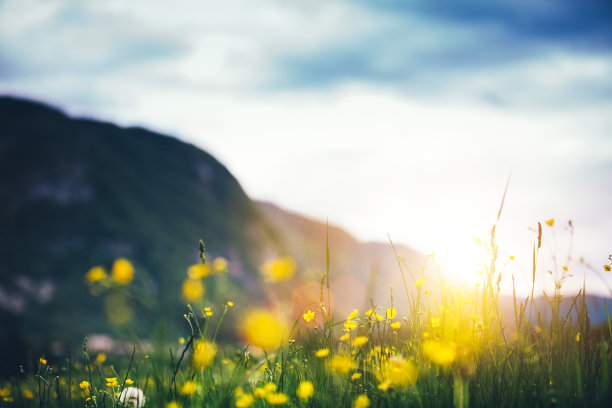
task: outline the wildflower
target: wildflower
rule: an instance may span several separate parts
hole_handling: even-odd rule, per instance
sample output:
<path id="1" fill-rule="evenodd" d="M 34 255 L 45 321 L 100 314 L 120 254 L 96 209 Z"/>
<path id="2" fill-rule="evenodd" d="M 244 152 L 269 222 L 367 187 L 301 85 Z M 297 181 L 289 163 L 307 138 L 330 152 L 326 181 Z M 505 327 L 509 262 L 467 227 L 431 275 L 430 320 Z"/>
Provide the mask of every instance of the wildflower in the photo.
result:
<path id="1" fill-rule="evenodd" d="M 10 394 L 10 390 L 7 388 L 4 388 L 0 389 L 0 397 L 4 398 L 9 396 Z"/>
<path id="2" fill-rule="evenodd" d="M 315 354 L 316 357 L 323 358 L 329 355 L 330 354 L 330 350 L 328 348 L 324 348 L 316 351 Z"/>
<path id="3" fill-rule="evenodd" d="M 114 387 L 118 386 L 117 378 L 116 377 L 112 377 L 110 378 L 106 378 L 107 386 L 108 387 Z"/>
<path id="4" fill-rule="evenodd" d="M 303 314 L 303 317 L 306 322 L 309 322 L 314 319 L 315 315 L 315 314 L 313 311 L 309 310 L 307 312 Z"/>
<path id="5" fill-rule="evenodd" d="M 256 398 L 261 399 L 265 397 L 266 393 L 266 392 L 263 388 L 259 387 L 257 387 L 253 390 L 253 394 Z"/>
<path id="6" fill-rule="evenodd" d="M 185 395 L 191 395 L 195 393 L 197 388 L 196 383 L 193 381 L 186 381 L 181 388 L 180 393 L 180 394 Z"/>
<path id="7" fill-rule="evenodd" d="M 347 320 L 351 320 L 355 319 L 358 315 L 358 311 L 359 310 L 355 309 L 348 315 Z"/>
<path id="8" fill-rule="evenodd" d="M 568 271 L 568 267 L 566 266 L 562 266 L 562 268 L 564 271 Z"/>
<path id="9" fill-rule="evenodd" d="M 266 400 L 269 404 L 274 405 L 281 405 L 285 404 L 288 400 L 288 396 L 286 394 L 282 393 L 271 393 L 266 396 Z"/>
<path id="10" fill-rule="evenodd" d="M 24 398 L 29 399 L 33 399 L 34 397 L 34 395 L 31 390 L 27 389 L 24 389 L 22 393 L 24 397 Z"/>
<path id="11" fill-rule="evenodd" d="M 254 400 L 253 396 L 250 394 L 240 394 L 235 404 L 237 408 L 247 408 L 251 406 L 253 404 Z"/>
<path id="12" fill-rule="evenodd" d="M 132 408 L 140 408 L 144 406 L 146 400 L 143 391 L 138 388 L 134 387 L 128 387 L 123 389 L 119 396 L 119 402 L 125 404 L 124 406 L 129 406 Z"/>
<path id="13" fill-rule="evenodd" d="M 353 340 L 352 345 L 354 347 L 360 347 L 366 344 L 368 340 L 369 339 L 365 336 L 358 336 Z"/>
<path id="14" fill-rule="evenodd" d="M 340 374 L 347 374 L 356 368 L 356 365 L 352 358 L 346 355 L 337 355 L 333 357 L 328 361 L 328 366 L 331 371 Z"/>
<path id="15" fill-rule="evenodd" d="M 374 310 L 371 309 L 365 312 L 366 317 L 367 316 L 370 317 L 374 316 L 377 320 L 381 321 L 384 320 L 384 317 L 377 314 Z"/>
<path id="16" fill-rule="evenodd" d="M 347 333 L 343 335 L 339 338 L 339 341 L 343 341 L 342 342 L 347 340 L 348 338 L 349 340 L 350 335 Z"/>
<path id="17" fill-rule="evenodd" d="M 194 346 L 193 356 L 192 359 L 194 366 L 200 369 L 204 369 L 209 366 L 212 362 L 214 358 L 216 351 L 216 347 L 214 343 L 203 340 L 198 340 Z"/>
<path id="18" fill-rule="evenodd" d="M 264 310 L 254 310 L 247 315 L 243 320 L 241 327 L 242 334 L 246 341 L 251 344 L 264 350 L 269 350 L 277 348 L 280 346 L 285 336 L 285 328 L 283 323 L 273 314 Z"/>
<path id="19" fill-rule="evenodd" d="M 413 363 L 409 360 L 404 359 L 402 356 L 394 356 L 390 358 L 384 358 L 381 360 L 380 371 L 376 373 L 378 381 L 390 387 L 404 387 L 409 386 L 415 383 L 417 378 L 417 370 Z"/>
<path id="20" fill-rule="evenodd" d="M 390 324 L 391 328 L 395 329 L 399 329 L 400 328 L 402 323 L 399 321 L 395 322 L 394 322 Z"/>
<path id="21" fill-rule="evenodd" d="M 205 264 L 194 264 L 188 267 L 187 272 L 188 277 L 191 279 L 195 280 L 199 280 L 203 279 L 207 277 L 211 274 L 209 266 Z"/>
<path id="22" fill-rule="evenodd" d="M 436 328 L 440 326 L 440 318 L 438 317 L 432 317 L 431 320 L 431 324 L 432 328 Z"/>
<path id="23" fill-rule="evenodd" d="M 213 315 L 213 312 L 211 311 L 211 307 L 205 307 L 204 309 L 205 315 L 209 317 Z"/>
<path id="24" fill-rule="evenodd" d="M 368 408 L 370 405 L 370 401 L 367 395 L 363 394 L 361 395 L 360 395 L 354 400 L 353 404 L 353 408 Z"/>
<path id="25" fill-rule="evenodd" d="M 221 257 L 216 257 L 212 263 L 212 268 L 215 273 L 219 273 L 223 272 L 228 269 L 227 268 L 228 266 L 228 262 L 225 258 Z"/>
<path id="26" fill-rule="evenodd" d="M 102 266 L 95 266 L 90 269 L 85 276 L 86 279 L 89 284 L 93 284 L 94 283 L 102 280 L 106 278 L 107 274 Z"/>
<path id="27" fill-rule="evenodd" d="M 126 285 L 130 283 L 133 279 L 134 269 L 132 265 L 128 260 L 124 258 L 120 258 L 115 261 L 112 268 L 112 277 L 114 281 L 121 285 Z"/>
<path id="28" fill-rule="evenodd" d="M 553 226 L 555 220 L 553 219 L 555 218 L 552 218 L 544 222 L 549 226 Z"/>
<path id="29" fill-rule="evenodd" d="M 346 331 L 350 331 L 354 330 L 357 326 L 357 324 L 352 320 L 348 320 L 344 322 L 344 327 Z"/>
<path id="30" fill-rule="evenodd" d="M 392 320 L 396 317 L 397 313 L 396 309 L 393 307 L 389 308 L 391 309 L 386 309 L 386 315 L 387 319 Z"/>
<path id="31" fill-rule="evenodd" d="M 170 401 L 166 406 L 166 408 L 182 408 L 182 407 L 179 403 L 175 401 Z"/>
<path id="32" fill-rule="evenodd" d="M 362 374 L 360 373 L 355 373 L 351 376 L 351 380 L 357 380 L 361 378 L 362 376 Z"/>
<path id="33" fill-rule="evenodd" d="M 231 308 L 232 306 L 233 308 L 234 304 L 232 301 L 228 301 L 227 304 L 227 306 Z"/>
<path id="34" fill-rule="evenodd" d="M 419 288 L 419 287 L 423 286 L 425 282 L 424 279 L 421 278 L 419 279 L 414 283 L 415 287 Z"/>
<path id="35" fill-rule="evenodd" d="M 266 393 L 271 393 L 276 391 L 277 389 L 277 388 L 276 384 L 272 382 L 269 382 L 265 384 L 263 388 Z"/>
<path id="36" fill-rule="evenodd" d="M 313 396 L 314 392 L 314 387 L 311 381 L 302 381 L 299 385 L 296 391 L 296 394 L 298 397 L 302 402 L 306 402 Z"/>
<path id="37" fill-rule="evenodd" d="M 577 343 L 578 342 L 580 341 L 580 332 L 578 332 L 575 338 Z"/>
<path id="38" fill-rule="evenodd" d="M 612 269 L 612 267 L 609 265 L 607 264 L 603 266 L 603 267 L 606 272 L 610 272 Z"/>
<path id="39" fill-rule="evenodd" d="M 447 366 L 451 364 L 455 361 L 456 357 L 456 349 L 453 343 L 443 343 L 438 341 L 432 340 L 428 340 L 423 343 L 422 348 L 424 355 L 431 361 L 439 365 L 443 366 Z"/>
<path id="40" fill-rule="evenodd" d="M 183 345 L 185 342 L 185 338 L 183 337 L 179 337 L 178 341 L 180 345 Z"/>
<path id="41" fill-rule="evenodd" d="M 45 365 L 47 364 L 47 360 L 43 358 L 39 358 L 39 361 L 41 365 Z"/>
<path id="42" fill-rule="evenodd" d="M 182 286 L 182 292 L 183 296 L 186 300 L 190 302 L 194 302 L 201 298 L 205 294 L 205 289 L 204 285 L 201 281 L 192 279 L 186 279 Z"/>
<path id="43" fill-rule="evenodd" d="M 128 378 L 128 379 L 125 380 L 125 384 L 130 385 L 134 384 L 134 381 Z"/>
<path id="44" fill-rule="evenodd" d="M 512 254 L 509 258 L 510 260 L 514 260 L 515 258 L 514 254 L 513 256 Z"/>
<path id="45" fill-rule="evenodd" d="M 3 401 L 8 402 L 14 402 L 14 398 L 9 396 L 5 397 L 3 397 Z"/>
<path id="46" fill-rule="evenodd" d="M 260 272 L 268 282 L 274 283 L 286 281 L 292 278 L 296 270 L 296 261 L 291 257 L 288 256 L 279 258 L 265 262 L 260 268 Z"/>

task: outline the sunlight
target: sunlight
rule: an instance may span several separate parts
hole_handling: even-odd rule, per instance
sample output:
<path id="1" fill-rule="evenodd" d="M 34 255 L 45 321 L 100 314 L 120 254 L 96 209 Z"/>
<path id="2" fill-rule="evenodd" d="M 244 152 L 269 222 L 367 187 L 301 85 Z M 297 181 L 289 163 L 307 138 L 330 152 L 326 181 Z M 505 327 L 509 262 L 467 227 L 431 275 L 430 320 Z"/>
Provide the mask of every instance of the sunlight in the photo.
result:
<path id="1" fill-rule="evenodd" d="M 478 238 L 473 235 L 458 232 L 449 235 L 450 240 L 442 246 L 440 251 L 435 252 L 434 258 L 441 267 L 447 279 L 453 283 L 471 286 L 483 282 L 483 273 L 487 256 L 487 252 L 483 242 Z"/>

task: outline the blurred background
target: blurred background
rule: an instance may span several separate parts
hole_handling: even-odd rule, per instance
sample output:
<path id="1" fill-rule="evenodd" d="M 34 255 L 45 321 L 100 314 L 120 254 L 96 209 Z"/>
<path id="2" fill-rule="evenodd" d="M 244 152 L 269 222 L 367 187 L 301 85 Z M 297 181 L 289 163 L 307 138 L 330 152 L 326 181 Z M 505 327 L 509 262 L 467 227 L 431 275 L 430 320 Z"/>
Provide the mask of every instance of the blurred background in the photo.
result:
<path id="1" fill-rule="evenodd" d="M 603 270 L 612 247 L 612 6 L 605 0 L 522 1 L 359 1 L 266 0 L 190 1 L 63 1 L 5 0 L 0 3 L 0 261 L 0 311 L 3 341 L 21 349 L 2 360 L 12 370 L 30 349 L 60 355 L 86 334 L 114 332 L 144 337 L 158 316 L 174 322 L 166 330 L 181 330 L 185 303 L 180 294 L 187 267 L 198 261 L 198 239 L 203 239 L 211 256 L 229 260 L 228 272 L 207 286 L 207 301 L 221 303 L 233 296 L 257 303 L 274 298 L 259 276 L 259 264 L 270 257 L 289 254 L 297 260 L 297 276 L 284 290 L 319 279 L 325 267 L 326 220 L 330 221 L 331 270 L 341 288 L 351 284 L 358 294 L 344 302 L 367 306 L 369 298 L 387 299 L 390 285 L 399 293 L 402 283 L 389 236 L 415 274 L 431 252 L 449 276 L 471 284 L 478 280 L 491 230 L 509 179 L 504 206 L 496 231 L 503 265 L 502 292 L 511 295 L 513 275 L 518 293 L 530 293 L 531 259 L 539 221 L 544 231 L 536 293 L 541 293 L 565 272 L 574 276 L 563 282 L 568 295 L 585 286 L 593 297 L 610 296 L 611 276 Z M 143 317 L 128 330 L 107 323 L 103 298 L 94 296 L 83 276 L 94 265 L 109 267 L 120 256 L 132 261 L 137 275 L 128 302 Z"/>

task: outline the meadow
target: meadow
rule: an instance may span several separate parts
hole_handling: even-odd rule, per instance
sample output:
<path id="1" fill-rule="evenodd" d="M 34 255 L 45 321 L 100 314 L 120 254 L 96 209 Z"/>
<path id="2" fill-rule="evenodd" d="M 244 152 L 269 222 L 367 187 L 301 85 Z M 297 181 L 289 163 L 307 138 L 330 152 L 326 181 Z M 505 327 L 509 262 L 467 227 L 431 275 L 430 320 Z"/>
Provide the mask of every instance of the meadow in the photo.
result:
<path id="1" fill-rule="evenodd" d="M 397 253 L 398 269 L 405 285 L 390 290 L 388 303 L 340 315 L 333 313 L 333 295 L 329 289 L 329 242 L 327 270 L 316 284 L 317 292 L 301 299 L 297 316 L 290 317 L 288 305 L 241 305 L 240 299 L 227 299 L 221 305 L 207 302 L 207 283 L 228 272 L 228 263 L 224 258 L 208 259 L 202 241 L 200 245 L 200 263 L 189 267 L 181 290 L 186 306 L 184 318 L 188 336 L 152 335 L 150 341 L 125 341 L 121 350 L 94 351 L 86 337 L 81 351 L 56 362 L 44 355 L 37 357 L 37 365 L 0 381 L 0 406 L 46 407 L 160 407 L 164 408 L 285 406 L 290 407 L 493 407 L 610 406 L 612 402 L 610 371 L 612 360 L 612 329 L 606 303 L 607 325 L 592 327 L 584 289 L 571 298 L 569 311 L 561 310 L 561 290 L 571 271 L 563 264 L 558 271 L 540 271 L 536 266 L 542 243 L 543 228 L 553 228 L 554 219 L 539 225 L 533 248 L 532 294 L 525 298 L 514 296 L 513 315 L 503 317 L 499 303 L 501 274 L 500 255 L 493 228 L 488 242 L 480 242 L 487 255 L 479 282 L 472 285 L 450 285 L 443 276 L 431 274 L 432 265 L 425 265 L 419 270 L 410 270 Z M 91 267 L 84 278 L 92 294 L 105 297 L 107 318 L 118 326 L 128 326 L 137 317 L 119 295 L 132 292 L 135 270 L 128 259 L 117 259 L 108 272 L 104 266 Z M 270 291 L 285 290 L 297 270 L 290 255 L 265 262 L 259 270 Z M 537 275 L 550 273 L 552 284 L 545 310 L 533 298 Z M 399 296 L 407 299 L 408 308 L 394 307 Z M 236 337 L 219 336 L 227 324 Z M 601 270 L 609 272 L 612 259 Z"/>

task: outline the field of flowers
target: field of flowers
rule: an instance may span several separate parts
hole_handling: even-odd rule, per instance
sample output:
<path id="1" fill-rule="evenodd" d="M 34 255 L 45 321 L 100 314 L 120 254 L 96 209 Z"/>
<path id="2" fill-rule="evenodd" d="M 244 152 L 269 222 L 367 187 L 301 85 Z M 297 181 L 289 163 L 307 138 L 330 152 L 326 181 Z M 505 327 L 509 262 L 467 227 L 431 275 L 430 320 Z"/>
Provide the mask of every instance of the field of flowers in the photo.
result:
<path id="1" fill-rule="evenodd" d="M 299 407 L 417 407 L 612 406 L 612 393 L 609 367 L 612 362 L 612 328 L 608 314 L 607 326 L 591 327 L 584 290 L 574 296 L 569 312 L 560 313 L 561 287 L 568 274 L 563 266 L 547 305 L 549 319 L 541 319 L 546 311 L 538 309 L 532 297 L 514 300 L 514 316 L 502 318 L 498 302 L 501 274 L 497 267 L 499 253 L 493 228 L 489 242 L 483 245 L 489 254 L 479 284 L 454 287 L 422 271 L 409 271 L 398 255 L 398 271 L 404 279 L 404 288 L 393 288 L 387 305 L 376 305 L 341 316 L 333 314 L 328 269 L 317 284 L 316 295 L 300 303 L 299 315 L 290 317 L 287 308 L 241 306 L 239 299 L 228 299 L 222 304 L 207 304 L 206 281 L 227 270 L 228 262 L 220 257 L 208 263 L 201 243 L 201 263 L 189 268 L 181 292 L 187 304 L 184 318 L 190 334 L 165 343 L 163 339 L 149 344 L 135 343 L 127 353 L 91 352 L 86 338 L 81 354 L 51 363 L 42 355 L 34 372 L 24 371 L 0 382 L 0 406 L 47 407 L 259 407 L 276 406 Z M 128 290 L 135 271 L 127 259 L 118 259 L 108 273 L 104 267 L 94 267 L 84 276 L 93 293 L 106 293 L 108 319 L 119 325 L 137 317 L 113 293 Z M 261 268 L 262 277 L 272 286 L 291 279 L 297 266 L 290 256 L 267 261 Z M 220 339 L 218 330 L 229 321 L 235 322 L 236 341 Z M 533 254 L 533 286 L 539 272 L 535 266 L 542 239 L 542 227 L 540 223 Z M 393 297 L 407 296 L 409 309 L 396 310 Z M 552 227 L 555 220 L 548 220 L 543 228 Z M 610 271 L 610 264 L 606 264 L 603 271 Z"/>

